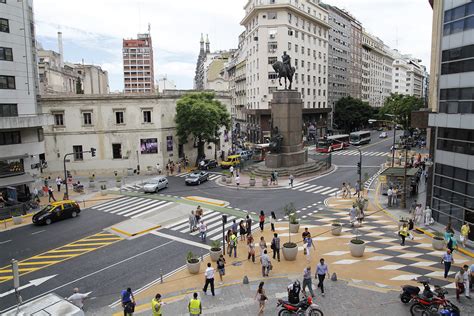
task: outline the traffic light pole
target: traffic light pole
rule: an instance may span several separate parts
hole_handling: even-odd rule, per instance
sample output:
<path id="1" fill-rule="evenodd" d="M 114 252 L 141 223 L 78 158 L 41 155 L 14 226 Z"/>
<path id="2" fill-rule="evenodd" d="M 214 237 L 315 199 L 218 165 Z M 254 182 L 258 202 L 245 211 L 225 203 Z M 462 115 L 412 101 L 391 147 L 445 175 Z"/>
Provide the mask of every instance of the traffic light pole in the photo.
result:
<path id="1" fill-rule="evenodd" d="M 65 191 L 64 198 L 62 199 L 66 200 L 69 199 L 68 179 L 67 174 L 67 170 L 66 165 L 67 159 L 65 159 L 69 156 L 74 155 L 79 153 L 83 154 L 84 153 L 91 153 L 92 157 L 95 157 L 96 151 L 96 149 L 95 148 L 91 148 L 90 151 L 84 151 L 73 153 L 68 153 L 64 155 L 63 160 L 64 175 L 65 187 Z"/>

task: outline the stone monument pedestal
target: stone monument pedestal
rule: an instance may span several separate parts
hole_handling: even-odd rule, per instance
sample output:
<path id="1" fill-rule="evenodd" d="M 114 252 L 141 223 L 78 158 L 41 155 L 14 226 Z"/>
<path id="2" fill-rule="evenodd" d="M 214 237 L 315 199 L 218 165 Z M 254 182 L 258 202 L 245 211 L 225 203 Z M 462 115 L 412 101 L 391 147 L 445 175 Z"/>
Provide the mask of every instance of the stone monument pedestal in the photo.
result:
<path id="1" fill-rule="evenodd" d="M 266 168 L 284 168 L 297 166 L 305 164 L 308 159 L 306 152 L 303 148 L 302 135 L 302 113 L 303 103 L 299 91 L 289 90 L 278 90 L 273 93 L 273 98 L 270 103 L 273 128 L 278 127 L 279 132 L 283 137 L 280 153 L 270 153 L 266 155 L 265 164 Z"/>

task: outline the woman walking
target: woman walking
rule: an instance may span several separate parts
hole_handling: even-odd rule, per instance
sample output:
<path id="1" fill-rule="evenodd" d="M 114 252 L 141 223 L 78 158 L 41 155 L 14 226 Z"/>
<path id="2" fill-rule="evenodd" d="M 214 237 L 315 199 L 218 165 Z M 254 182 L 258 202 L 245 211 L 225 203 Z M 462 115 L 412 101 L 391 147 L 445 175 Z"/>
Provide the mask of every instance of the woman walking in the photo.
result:
<path id="1" fill-rule="evenodd" d="M 265 290 L 263 289 L 264 283 L 263 281 L 259 284 L 255 298 L 258 302 L 259 304 L 259 308 L 258 315 L 260 316 L 264 315 L 265 303 L 266 299 L 267 301 L 267 297 L 265 294 Z"/>
<path id="2" fill-rule="evenodd" d="M 252 258 L 252 262 L 255 263 L 255 247 L 254 240 L 252 234 L 251 234 L 247 236 L 248 255 L 248 259 L 249 261 L 251 257 Z"/>
<path id="3" fill-rule="evenodd" d="M 231 251 L 231 237 L 233 233 L 231 229 L 230 228 L 227 232 L 225 239 L 227 244 L 227 251 L 230 255 Z"/>
<path id="4" fill-rule="evenodd" d="M 271 231 L 274 232 L 275 232 L 275 228 L 276 216 L 274 212 L 275 211 L 271 211 L 270 221 L 271 227 Z"/>
<path id="5" fill-rule="evenodd" d="M 259 226 L 261 230 L 262 234 L 263 233 L 265 220 L 265 215 L 263 210 L 260 211 L 259 222 Z"/>
<path id="6" fill-rule="evenodd" d="M 194 212 L 194 210 L 192 210 L 190 215 L 189 216 L 189 226 L 190 232 L 194 232 L 194 231 L 196 227 L 196 220 Z"/>
<path id="7" fill-rule="evenodd" d="M 246 226 L 245 225 L 244 220 L 241 220 L 239 224 L 239 228 L 240 238 L 241 241 L 245 241 L 246 230 Z"/>
<path id="8" fill-rule="evenodd" d="M 405 240 L 409 233 L 407 224 L 405 223 L 404 223 L 399 232 L 399 236 L 401 237 L 402 243 L 401 241 L 401 246 L 404 246 L 405 244 Z"/>
<path id="9" fill-rule="evenodd" d="M 224 257 L 223 254 L 221 254 L 216 263 L 217 263 L 217 268 L 219 275 L 220 279 L 220 283 L 218 284 L 222 284 L 223 282 L 223 275 L 225 275 L 225 264 L 226 262 Z"/>
<path id="10" fill-rule="evenodd" d="M 259 244 L 260 252 L 260 256 L 262 255 L 265 249 L 267 249 L 267 245 L 265 240 L 264 237 L 265 236 L 261 236 Z"/>

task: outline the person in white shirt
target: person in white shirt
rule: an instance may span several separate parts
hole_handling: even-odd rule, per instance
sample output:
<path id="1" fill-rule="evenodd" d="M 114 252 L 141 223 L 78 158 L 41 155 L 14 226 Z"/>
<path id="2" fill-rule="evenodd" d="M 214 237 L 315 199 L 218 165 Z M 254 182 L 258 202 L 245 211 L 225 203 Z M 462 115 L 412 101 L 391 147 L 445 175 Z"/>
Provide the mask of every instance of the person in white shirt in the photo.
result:
<path id="1" fill-rule="evenodd" d="M 431 225 L 432 211 L 429 206 L 425 206 L 427 207 L 423 210 L 424 224 L 426 226 L 427 226 Z"/>
<path id="2" fill-rule="evenodd" d="M 234 176 L 234 167 L 232 166 L 230 166 L 229 171 L 230 172 L 232 177 Z"/>
<path id="3" fill-rule="evenodd" d="M 205 284 L 203 290 L 204 293 L 207 294 L 207 290 L 209 284 L 211 288 L 212 297 L 213 296 L 215 296 L 214 287 L 214 276 L 215 272 L 214 268 L 211 267 L 211 262 L 207 263 L 207 268 L 205 272 Z"/>
<path id="4" fill-rule="evenodd" d="M 206 239 L 207 226 L 204 222 L 204 221 L 201 220 L 199 227 L 200 236 L 202 241 L 204 242 Z"/>
<path id="5" fill-rule="evenodd" d="M 387 191 L 388 203 L 389 208 L 391 205 L 392 207 L 392 200 L 393 190 L 391 186 Z"/>
<path id="6" fill-rule="evenodd" d="M 417 204 L 417 205 L 415 209 L 415 216 L 414 221 L 416 225 L 419 225 L 422 219 L 423 210 L 422 209 L 421 204 Z"/>
<path id="7" fill-rule="evenodd" d="M 240 177 L 238 173 L 235 178 L 235 182 L 237 186 L 238 189 L 240 185 Z"/>
<path id="8" fill-rule="evenodd" d="M 73 304 L 82 309 L 83 309 L 84 301 L 88 296 L 90 294 L 87 294 L 79 293 L 79 289 L 78 288 L 74 288 L 73 292 L 74 292 L 67 300 L 71 302 Z"/>
<path id="9" fill-rule="evenodd" d="M 62 179 L 58 176 L 55 181 L 57 186 L 57 191 L 60 192 L 62 181 Z"/>

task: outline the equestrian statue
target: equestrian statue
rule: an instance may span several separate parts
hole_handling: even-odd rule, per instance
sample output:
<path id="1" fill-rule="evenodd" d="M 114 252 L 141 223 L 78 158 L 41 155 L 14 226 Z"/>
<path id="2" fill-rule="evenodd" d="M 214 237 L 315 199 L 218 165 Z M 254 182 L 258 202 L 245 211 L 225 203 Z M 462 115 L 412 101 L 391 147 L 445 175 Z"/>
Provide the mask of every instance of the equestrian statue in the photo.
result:
<path id="1" fill-rule="evenodd" d="M 277 72 L 280 86 L 282 85 L 281 81 L 281 77 L 285 79 L 285 91 L 287 88 L 287 81 L 288 79 L 289 83 L 288 89 L 291 90 L 292 83 L 294 72 L 295 74 L 295 67 L 291 67 L 291 57 L 284 50 L 282 57 L 282 61 L 276 61 L 276 62 L 272 64 L 273 69 Z"/>

